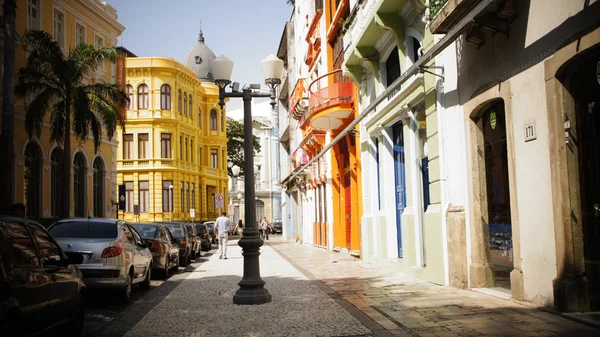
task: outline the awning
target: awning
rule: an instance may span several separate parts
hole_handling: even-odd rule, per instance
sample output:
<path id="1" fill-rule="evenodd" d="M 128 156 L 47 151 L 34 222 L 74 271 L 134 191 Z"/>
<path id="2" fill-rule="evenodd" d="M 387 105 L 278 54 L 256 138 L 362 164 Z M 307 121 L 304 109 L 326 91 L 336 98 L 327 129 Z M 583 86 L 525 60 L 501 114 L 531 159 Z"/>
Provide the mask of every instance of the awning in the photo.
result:
<path id="1" fill-rule="evenodd" d="M 341 132 L 320 152 L 299 168 L 292 174 L 281 182 L 283 184 L 299 175 L 302 171 L 320 158 L 332 147 L 345 137 L 347 133 L 351 131 L 366 117 L 383 101 L 391 94 L 400 88 L 402 84 L 412 76 L 420 72 L 426 63 L 430 61 L 453 42 L 473 23 L 475 18 L 486 10 L 491 5 L 501 0 L 480 0 L 482 1 L 455 26 L 438 42 L 422 56 L 384 91 L 366 108 Z"/>

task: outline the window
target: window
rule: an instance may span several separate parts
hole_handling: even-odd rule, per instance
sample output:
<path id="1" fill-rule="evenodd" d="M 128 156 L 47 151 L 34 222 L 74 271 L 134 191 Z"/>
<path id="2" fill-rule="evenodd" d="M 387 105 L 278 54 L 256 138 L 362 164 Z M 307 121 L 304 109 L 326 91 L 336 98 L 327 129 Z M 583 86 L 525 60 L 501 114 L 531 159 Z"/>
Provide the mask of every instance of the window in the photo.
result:
<path id="1" fill-rule="evenodd" d="M 149 198 L 149 182 L 147 181 L 139 181 L 139 201 L 140 213 L 144 213 L 148 212 Z"/>
<path id="2" fill-rule="evenodd" d="M 167 212 L 172 211 L 172 195 L 171 191 L 170 186 L 172 186 L 172 181 L 170 180 L 163 180 L 162 185 L 162 210 L 163 212 Z"/>
<path id="3" fill-rule="evenodd" d="M 132 149 L 133 143 L 133 134 L 124 134 L 123 137 L 123 159 L 125 160 L 132 159 L 132 155 L 133 147 Z"/>
<path id="4" fill-rule="evenodd" d="M 185 185 L 186 195 L 186 199 L 187 205 L 186 203 L 187 210 L 188 212 L 191 207 L 190 206 L 191 201 L 190 196 L 190 192 L 189 183 L 186 183 Z"/>
<path id="5" fill-rule="evenodd" d="M 183 101 L 183 112 L 184 116 L 187 116 L 187 93 L 184 92 Z"/>
<path id="6" fill-rule="evenodd" d="M 379 150 L 380 152 L 379 145 L 379 139 L 375 137 L 375 162 L 377 174 L 377 194 L 378 210 L 381 210 L 381 198 L 380 171 L 380 165 Z"/>
<path id="7" fill-rule="evenodd" d="M 180 149 L 179 158 L 181 160 L 183 160 L 183 136 L 180 136 L 179 151 Z"/>
<path id="8" fill-rule="evenodd" d="M 181 211 L 184 212 L 185 212 L 185 199 L 184 188 L 184 184 L 182 181 L 180 185 L 181 196 L 180 203 L 181 207 Z"/>
<path id="9" fill-rule="evenodd" d="M 93 194 L 94 216 L 97 217 L 104 217 L 104 187 L 105 175 L 104 164 L 101 158 L 98 157 L 94 159 L 93 166 Z"/>
<path id="10" fill-rule="evenodd" d="M 185 161 L 188 161 L 189 155 L 189 143 L 188 138 L 185 138 Z"/>
<path id="11" fill-rule="evenodd" d="M 161 136 L 161 158 L 171 158 L 171 134 L 167 133 L 162 133 Z"/>
<path id="12" fill-rule="evenodd" d="M 55 40 L 59 43 L 61 47 L 64 47 L 65 31 L 64 33 L 65 25 L 64 18 L 64 14 L 56 10 L 54 10 L 54 26 L 53 35 Z"/>
<path id="13" fill-rule="evenodd" d="M 40 258 L 42 263 L 43 263 L 49 260 L 53 260 L 57 261 L 61 260 L 61 253 L 60 249 L 54 241 L 47 232 L 37 226 L 33 225 L 28 228 L 31 228 L 35 239 L 38 244 L 40 253 Z"/>
<path id="14" fill-rule="evenodd" d="M 52 151 L 51 158 L 51 212 L 52 216 L 58 216 L 60 212 L 61 199 L 62 193 L 60 193 L 61 186 L 62 168 L 62 151 L 60 148 L 56 148 Z"/>
<path id="15" fill-rule="evenodd" d="M 400 67 L 399 58 L 398 47 L 395 47 L 388 57 L 385 63 L 386 77 L 386 87 L 390 86 L 396 79 L 400 77 L 401 71 Z"/>
<path id="16" fill-rule="evenodd" d="M 178 111 L 181 115 L 182 109 L 182 95 L 180 89 L 178 92 Z"/>
<path id="17" fill-rule="evenodd" d="M 189 95 L 189 102 L 188 100 L 189 108 L 189 117 L 191 118 L 193 114 L 192 103 L 192 97 L 193 96 Z"/>
<path id="18" fill-rule="evenodd" d="M 75 33 L 76 37 L 76 44 L 85 43 L 85 27 L 82 25 L 78 23 L 76 23 Z"/>
<path id="19" fill-rule="evenodd" d="M 131 182 L 125 182 L 125 189 L 126 205 L 125 212 L 129 212 L 129 213 L 133 212 L 134 198 L 134 183 L 130 181 Z"/>
<path id="20" fill-rule="evenodd" d="M 194 141 L 193 137 L 190 141 L 190 162 L 193 163 L 194 161 L 193 152 L 194 154 Z"/>
<path id="21" fill-rule="evenodd" d="M 142 110 L 143 109 L 148 109 L 149 103 L 149 97 L 148 92 L 149 90 L 147 85 L 145 84 L 141 84 L 138 88 L 138 109 Z"/>
<path id="22" fill-rule="evenodd" d="M 123 224 L 121 225 L 121 229 L 123 232 L 123 239 L 133 245 L 135 245 L 135 242 L 132 235 L 131 231 L 127 225 Z"/>
<path id="23" fill-rule="evenodd" d="M 40 25 L 39 0 L 28 0 L 27 13 L 28 14 L 27 19 L 27 24 L 28 29 L 33 30 L 38 30 L 40 29 Z"/>
<path id="24" fill-rule="evenodd" d="M 133 93 L 134 91 L 132 86 L 128 84 L 126 89 L 127 95 L 127 97 L 129 100 L 127 104 L 127 108 L 128 110 L 132 110 L 133 108 L 133 101 L 134 103 L 133 97 Z"/>
<path id="25" fill-rule="evenodd" d="M 217 130 L 217 114 L 216 110 L 211 110 L 210 115 L 210 130 Z"/>
<path id="26" fill-rule="evenodd" d="M 99 49 L 104 47 L 104 42 L 102 38 L 103 37 L 95 36 L 95 46 L 98 50 Z M 104 69 L 104 61 L 102 61 L 101 63 L 100 61 L 98 68 L 100 69 Z"/>
<path id="27" fill-rule="evenodd" d="M 218 168 L 218 151 L 216 150 L 211 150 L 211 167 L 214 168 Z"/>
<path id="28" fill-rule="evenodd" d="M 140 133 L 142 134 L 138 134 L 138 159 L 144 159 L 148 158 L 147 153 L 148 155 L 148 140 L 149 138 L 148 133 Z"/>
<path id="29" fill-rule="evenodd" d="M 11 243 L 12 241 L 11 249 L 15 258 L 17 265 L 35 266 L 39 266 L 39 260 L 36 252 L 36 248 L 24 225 L 20 223 L 6 223 L 6 227 L 7 231 L 12 238 Z"/>
<path id="30" fill-rule="evenodd" d="M 165 84 L 161 86 L 161 109 L 164 110 L 170 110 L 171 108 L 171 97 L 170 93 L 171 93 L 169 85 Z"/>

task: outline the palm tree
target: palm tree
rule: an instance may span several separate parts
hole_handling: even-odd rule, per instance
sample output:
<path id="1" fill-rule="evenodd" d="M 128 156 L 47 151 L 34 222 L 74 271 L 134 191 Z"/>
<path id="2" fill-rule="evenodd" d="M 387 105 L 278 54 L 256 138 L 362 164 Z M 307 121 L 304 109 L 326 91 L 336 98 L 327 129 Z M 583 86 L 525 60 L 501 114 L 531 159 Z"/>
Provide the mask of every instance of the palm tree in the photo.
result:
<path id="1" fill-rule="evenodd" d="M 0 212 L 6 211 L 14 201 L 14 139 L 13 135 L 14 121 L 15 52 L 15 48 L 16 34 L 15 29 L 16 7 L 16 0 L 5 0 L 3 3 L 3 11 L 4 15 L 3 19 L 4 39 L 3 47 L 4 59 L 3 89 L 2 96 L 3 100 L 2 105 L 2 135 L 1 150 L 2 154 L 0 158 L 3 164 L 0 171 L 1 175 L 0 181 L 3 188 L 3 192 L 0 197 Z"/>
<path id="2" fill-rule="evenodd" d="M 58 42 L 46 31 L 27 31 L 25 39 L 33 49 L 26 62 L 25 66 L 19 70 L 18 82 L 14 92 L 21 97 L 33 96 L 32 101 L 27 105 L 25 126 L 30 139 L 33 135 L 40 136 L 42 123 L 47 113 L 50 113 L 50 141 L 56 143 L 63 148 L 63 157 L 61 183 L 61 197 L 60 216 L 64 218 L 69 217 L 70 211 L 71 133 L 84 142 L 91 133 L 93 137 L 96 152 L 100 144 L 102 133 L 106 135 L 108 139 L 112 139 L 118 123 L 124 130 L 124 113 L 128 98 L 122 87 L 115 83 L 99 83 L 91 80 L 98 66 L 107 59 L 115 63 L 117 52 L 115 48 L 102 47 L 98 48 L 88 44 L 80 43 L 66 54 L 62 50 Z"/>

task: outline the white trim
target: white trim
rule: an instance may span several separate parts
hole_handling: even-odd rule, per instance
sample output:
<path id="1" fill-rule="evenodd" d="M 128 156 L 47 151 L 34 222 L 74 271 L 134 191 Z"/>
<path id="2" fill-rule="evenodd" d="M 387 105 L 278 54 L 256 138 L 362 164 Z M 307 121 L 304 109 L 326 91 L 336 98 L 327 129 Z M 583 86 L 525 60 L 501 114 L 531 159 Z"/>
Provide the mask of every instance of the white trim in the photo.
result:
<path id="1" fill-rule="evenodd" d="M 53 4 L 52 11 L 52 36 L 58 41 L 61 46 L 63 52 L 67 50 L 68 50 L 67 42 L 66 38 L 67 36 L 66 28 L 67 30 L 67 18 L 66 11 L 64 7 Z M 58 12 L 62 14 L 62 43 L 56 39 L 55 32 L 55 13 Z"/>
<path id="2" fill-rule="evenodd" d="M 35 28 L 39 30 L 43 28 L 42 17 L 43 19 L 42 10 L 42 5 L 43 1 L 42 0 L 38 0 L 38 3 L 36 7 L 37 13 L 37 21 L 38 27 Z M 26 19 L 27 21 L 26 25 L 27 29 L 32 29 L 29 24 L 29 15 L 28 11 L 29 7 L 29 3 L 27 0 L 26 13 Z"/>
<path id="3" fill-rule="evenodd" d="M 78 29 L 77 31 L 78 26 L 81 26 L 83 29 L 83 43 L 87 43 L 87 27 L 79 18 L 75 18 L 74 31 L 74 37 L 75 45 L 79 44 L 78 43 L 77 39 L 78 33 Z"/>

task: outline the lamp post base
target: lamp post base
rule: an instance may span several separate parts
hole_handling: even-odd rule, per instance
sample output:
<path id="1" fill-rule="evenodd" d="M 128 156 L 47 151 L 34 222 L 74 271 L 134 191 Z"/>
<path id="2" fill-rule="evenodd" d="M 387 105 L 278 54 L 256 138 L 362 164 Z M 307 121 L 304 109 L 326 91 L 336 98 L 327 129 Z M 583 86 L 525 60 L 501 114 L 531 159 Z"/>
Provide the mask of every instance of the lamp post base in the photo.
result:
<path id="1" fill-rule="evenodd" d="M 259 232 L 257 228 L 244 228 L 243 236 L 238 242 L 239 246 L 243 249 L 242 255 L 244 256 L 244 274 L 242 279 L 238 284 L 240 287 L 233 297 L 233 303 L 241 305 L 255 305 L 269 303 L 271 302 L 272 296 L 264 286 L 265 284 L 260 275 L 259 256 L 260 254 L 259 249 L 263 244 L 263 240 L 259 237 Z"/>

